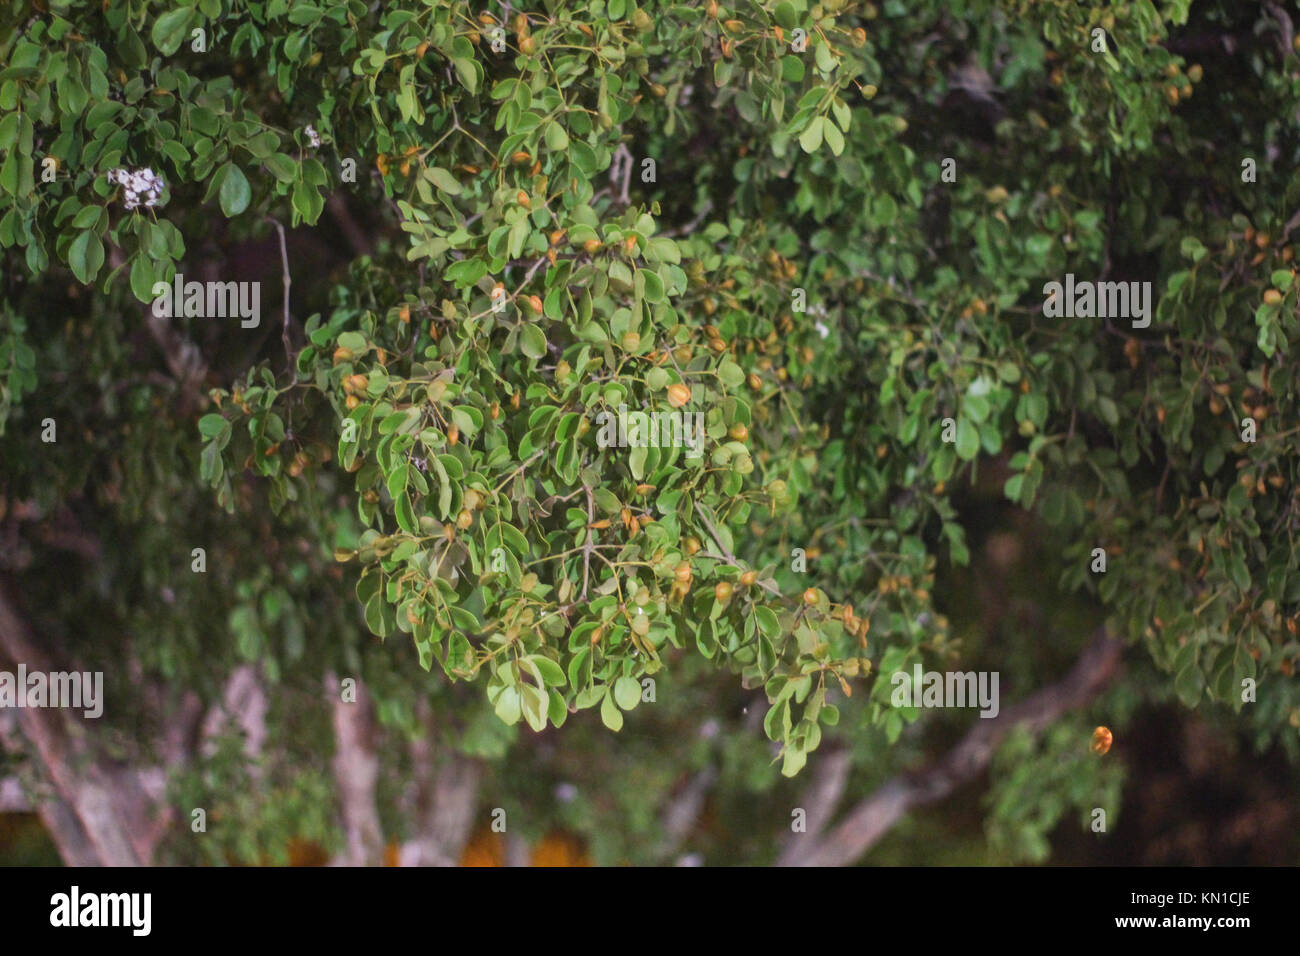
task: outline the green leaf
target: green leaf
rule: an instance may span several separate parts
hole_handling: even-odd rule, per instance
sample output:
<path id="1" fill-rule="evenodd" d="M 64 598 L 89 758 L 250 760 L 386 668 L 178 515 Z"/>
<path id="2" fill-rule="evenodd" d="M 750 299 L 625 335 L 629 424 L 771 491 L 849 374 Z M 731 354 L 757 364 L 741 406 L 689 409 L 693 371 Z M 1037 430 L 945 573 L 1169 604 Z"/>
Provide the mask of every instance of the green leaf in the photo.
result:
<path id="1" fill-rule="evenodd" d="M 1004 485 L 1004 493 L 1007 499 L 1014 501 L 1019 501 L 1022 491 L 1024 476 L 1023 474 L 1016 474 L 1007 479 Z"/>
<path id="2" fill-rule="evenodd" d="M 835 156 L 839 156 L 844 152 L 845 143 L 843 135 L 835 124 L 823 120 L 823 134 L 825 141 Z"/>
<path id="3" fill-rule="evenodd" d="M 462 186 L 452 173 L 441 167 L 434 166 L 427 169 L 424 175 L 441 191 L 449 195 L 455 196 L 462 192 Z"/>
<path id="4" fill-rule="evenodd" d="M 815 51 L 815 58 L 817 66 L 823 73 L 829 73 L 834 70 L 838 61 L 832 52 L 828 42 L 822 42 L 817 45 Z"/>
<path id="5" fill-rule="evenodd" d="M 562 126 L 555 122 L 551 122 L 547 127 L 545 135 L 545 140 L 547 147 L 554 151 L 563 151 L 569 146 L 569 136 Z"/>
<path id="6" fill-rule="evenodd" d="M 170 56 L 177 51 L 187 35 L 187 28 L 194 14 L 193 7 L 181 7 L 163 14 L 154 22 L 150 35 L 153 43 L 163 56 Z"/>
<path id="7" fill-rule="evenodd" d="M 460 80 L 471 94 L 477 93 L 479 80 L 477 65 L 473 60 L 468 58 L 458 57 L 453 60 L 453 65 Z"/>
<path id="8" fill-rule="evenodd" d="M 641 686 L 635 678 L 625 676 L 619 678 L 614 685 L 613 695 L 617 704 L 622 710 L 629 711 L 635 708 L 641 699 Z"/>
<path id="9" fill-rule="evenodd" d="M 978 454 L 980 446 L 979 428 L 967 418 L 962 417 L 957 420 L 956 443 L 956 450 L 958 457 L 965 461 L 973 460 Z"/>
<path id="10" fill-rule="evenodd" d="M 69 264 L 78 281 L 87 284 L 94 280 L 104 262 L 104 250 L 99 237 L 91 229 L 80 233 L 69 249 Z"/>
<path id="11" fill-rule="evenodd" d="M 539 359 L 546 354 L 547 348 L 546 338 L 543 332 L 534 325 L 526 324 L 521 328 L 519 340 L 521 349 L 525 355 L 533 359 Z"/>
<path id="12" fill-rule="evenodd" d="M 735 363 L 729 360 L 724 360 L 720 365 L 718 369 L 718 375 L 723 384 L 730 388 L 734 388 L 738 387 L 744 383 L 746 378 L 745 374 L 741 368 Z"/>
<path id="13" fill-rule="evenodd" d="M 150 302 L 154 299 L 152 291 L 156 275 L 152 261 L 142 252 L 137 252 L 133 259 L 130 272 L 130 283 L 133 294 L 142 302 Z"/>
<path id="14" fill-rule="evenodd" d="M 278 181 L 284 183 L 290 183 L 296 180 L 299 168 L 297 163 L 288 155 L 281 153 L 274 153 L 266 157 L 263 161 L 267 168 Z"/>
<path id="15" fill-rule="evenodd" d="M 1175 691 L 1184 705 L 1188 707 L 1195 707 L 1201 699 L 1205 685 L 1204 676 L 1197 662 L 1198 645 L 1189 639 L 1176 656 L 1174 667 L 1176 672 L 1175 683 Z"/>
<path id="16" fill-rule="evenodd" d="M 555 661 L 540 655 L 534 655 L 529 659 L 537 668 L 547 686 L 563 686 L 566 682 L 564 671 Z"/>
<path id="17" fill-rule="evenodd" d="M 545 689 L 529 684 L 522 684 L 519 689 L 522 713 L 530 728 L 536 732 L 542 731 L 546 725 L 547 714 L 549 707 L 549 695 Z"/>
<path id="18" fill-rule="evenodd" d="M 783 762 L 781 772 L 783 776 L 790 777 L 796 776 L 806 763 L 807 759 L 806 751 L 787 746 L 783 753 Z"/>
<path id="19" fill-rule="evenodd" d="M 513 687 L 506 687 L 500 693 L 495 702 L 494 710 L 499 718 L 508 725 L 513 725 L 519 721 L 522 711 L 520 695 L 517 689 Z"/>
<path id="20" fill-rule="evenodd" d="M 206 439 L 212 439 L 228 428 L 228 424 L 221 414 L 210 413 L 201 417 L 198 424 L 200 434 Z"/>
<path id="21" fill-rule="evenodd" d="M 227 162 L 217 174 L 222 177 L 219 194 L 220 203 L 223 213 L 229 218 L 240 214 L 247 208 L 251 199 L 251 189 L 247 179 L 237 165 Z"/>
<path id="22" fill-rule="evenodd" d="M 602 701 L 600 712 L 602 721 L 607 728 L 615 732 L 620 731 L 624 723 L 623 716 L 615 704 L 612 694 L 607 692 Z"/>
<path id="23" fill-rule="evenodd" d="M 820 116 L 813 118 L 799 137 L 800 146 L 807 153 L 813 153 L 818 149 L 822 141 L 825 118 Z"/>
<path id="24" fill-rule="evenodd" d="M 395 510 L 395 516 L 399 526 L 405 531 L 412 534 L 418 533 L 418 524 L 409 494 L 404 492 L 394 500 Z"/>

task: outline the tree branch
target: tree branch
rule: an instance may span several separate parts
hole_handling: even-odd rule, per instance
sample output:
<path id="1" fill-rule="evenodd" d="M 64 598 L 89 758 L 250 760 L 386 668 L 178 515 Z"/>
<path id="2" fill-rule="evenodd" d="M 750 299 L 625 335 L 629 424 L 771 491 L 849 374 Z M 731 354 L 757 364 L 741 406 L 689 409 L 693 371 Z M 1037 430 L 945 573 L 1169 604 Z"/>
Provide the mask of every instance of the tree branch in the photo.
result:
<path id="1" fill-rule="evenodd" d="M 912 808 L 937 801 L 979 774 L 987 765 L 1000 741 L 1013 729 L 1021 725 L 1037 733 L 1064 714 L 1089 702 L 1104 688 L 1118 670 L 1123 644 L 1101 630 L 1064 679 L 1043 689 L 1022 702 L 1007 709 L 997 718 L 981 719 L 953 750 L 921 773 L 895 777 L 859 803 L 823 839 L 802 851 L 793 846 L 781 857 L 781 865 L 844 866 L 856 862 Z"/>
<path id="2" fill-rule="evenodd" d="M 417 790 L 412 814 L 419 823 L 417 835 L 401 847 L 399 861 L 402 866 L 454 866 L 458 864 L 472 828 L 482 770 L 479 762 L 453 752 L 435 772 L 435 731 L 427 702 L 421 702 L 420 715 L 427 730 L 424 736 L 413 742 L 410 749 Z"/>
<path id="3" fill-rule="evenodd" d="M 23 804 L 14 801 L 6 805 L 0 804 L 0 812 L 36 812 L 65 865 L 79 867 L 100 865 L 100 859 L 89 840 L 84 829 L 69 806 L 55 794 L 41 793 L 35 788 L 26 787 L 15 778 L 7 778 L 0 786 L 0 791 L 12 797 L 12 788 L 16 785 Z M 17 730 L 17 719 L 11 712 L 0 712 L 0 743 L 8 750 L 16 752 L 24 749 Z M 27 800 L 25 790 L 32 793 L 32 800 Z"/>
<path id="4" fill-rule="evenodd" d="M 779 865 L 799 865 L 801 858 L 817 846 L 814 842 L 830 823 L 843 797 L 852 767 L 851 755 L 847 749 L 840 749 L 822 755 L 813 768 L 812 777 L 797 806 L 806 812 L 807 831 L 803 833 L 790 832 L 786 835 Z"/>
<path id="5" fill-rule="evenodd" d="M 50 831 L 57 843 L 82 865 L 134 866 L 149 862 L 160 834 L 154 819 L 154 808 L 133 771 L 96 753 L 87 741 L 87 728 L 78 716 L 56 708 L 28 707 L 17 710 L 16 727 L 4 735 L 5 748 L 27 752 L 48 778 L 63 806 L 41 813 L 48 826 L 61 828 L 60 832 Z M 56 670 L 39 646 L 30 637 L 4 590 L 0 587 L 0 662 L 15 667 L 22 661 L 30 670 L 48 673 Z"/>
<path id="6" fill-rule="evenodd" d="M 267 221 L 275 228 L 278 234 L 282 268 L 283 297 L 284 295 L 283 310 L 282 341 L 285 351 L 288 365 L 287 370 L 291 379 L 296 379 L 290 330 L 290 289 L 292 282 L 287 252 L 286 237 L 284 227 L 275 218 L 267 217 Z"/>
<path id="7" fill-rule="evenodd" d="M 665 834 L 665 840 L 659 852 L 665 858 L 671 857 L 680 847 L 697 823 L 705 807 L 707 799 L 719 776 L 717 768 L 711 762 L 692 776 L 680 792 L 670 800 L 661 813 L 661 824 Z"/>
<path id="8" fill-rule="evenodd" d="M 376 866 L 382 863 L 384 846 L 375 795 L 379 764 L 375 743 L 375 729 L 371 697 L 358 679 L 356 686 L 356 701 L 351 703 L 342 699 L 340 681 L 331 673 L 325 677 L 326 692 L 334 695 L 333 716 L 336 744 L 333 768 L 342 809 L 346 848 L 341 858 L 335 861 L 339 865 Z"/>

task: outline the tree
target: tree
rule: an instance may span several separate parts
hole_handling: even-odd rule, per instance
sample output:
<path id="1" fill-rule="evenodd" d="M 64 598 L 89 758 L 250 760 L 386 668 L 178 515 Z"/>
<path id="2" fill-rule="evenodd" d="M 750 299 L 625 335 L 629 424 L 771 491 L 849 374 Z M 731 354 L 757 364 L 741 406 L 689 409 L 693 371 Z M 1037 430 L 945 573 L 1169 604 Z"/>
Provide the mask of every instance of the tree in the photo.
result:
<path id="1" fill-rule="evenodd" d="M 531 9 L 443 2 L 49 3 L 8 7 L 0 90 L 0 230 L 6 290 L 0 336 L 1 511 L 8 540 L 0 663 L 105 672 L 107 712 L 97 723 L 57 710 L 0 711 L 14 772 L 68 861 L 284 860 L 288 837 L 318 841 L 343 861 L 455 861 L 476 824 L 533 839 L 559 826 L 585 835 L 598 861 L 715 858 L 852 863 L 903 814 L 991 768 L 989 833 L 1005 859 L 1042 859 L 1059 821 L 1119 810 L 1120 765 L 1089 751 L 1090 729 L 1169 697 L 1297 757 L 1295 486 L 1294 257 L 1297 70 L 1293 23 L 1279 5 L 997 2 L 537 3 Z M 898 675 L 914 671 L 999 673 L 1008 699 L 989 720 L 898 703 Z M 1013 580 L 989 555 L 990 533 L 1012 524 L 1035 565 L 1029 615 L 998 593 Z M 964 739 L 926 770 L 898 777 L 961 732 Z"/>

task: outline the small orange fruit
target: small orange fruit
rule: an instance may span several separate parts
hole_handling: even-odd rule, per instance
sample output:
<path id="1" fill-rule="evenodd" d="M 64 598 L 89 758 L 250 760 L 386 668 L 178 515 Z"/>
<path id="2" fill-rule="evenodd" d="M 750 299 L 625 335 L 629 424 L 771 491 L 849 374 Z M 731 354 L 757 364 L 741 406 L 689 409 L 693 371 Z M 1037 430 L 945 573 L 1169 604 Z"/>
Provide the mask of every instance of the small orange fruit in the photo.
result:
<path id="1" fill-rule="evenodd" d="M 1106 754 L 1111 747 L 1113 740 L 1113 734 L 1106 726 L 1098 726 L 1094 731 L 1092 737 L 1091 750 L 1095 753 L 1102 755 Z"/>

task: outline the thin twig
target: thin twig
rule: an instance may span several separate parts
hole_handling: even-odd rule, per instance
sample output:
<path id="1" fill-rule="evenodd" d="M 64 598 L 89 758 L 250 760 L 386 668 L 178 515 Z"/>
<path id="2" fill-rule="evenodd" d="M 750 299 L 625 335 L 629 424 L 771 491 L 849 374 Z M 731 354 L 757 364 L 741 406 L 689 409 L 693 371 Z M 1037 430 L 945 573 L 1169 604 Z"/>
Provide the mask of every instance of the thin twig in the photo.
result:
<path id="1" fill-rule="evenodd" d="M 629 193 L 630 181 L 634 160 L 625 143 L 620 143 L 614 155 L 614 161 L 611 165 L 611 181 L 616 181 L 621 177 L 622 181 L 619 196 L 620 203 L 625 206 L 630 203 Z"/>
<path id="2" fill-rule="evenodd" d="M 739 565 L 739 561 L 722 542 L 716 529 L 700 508 L 695 508 L 696 515 L 703 524 L 720 551 L 732 565 Z M 759 585 L 775 596 L 781 596 L 780 590 L 760 580 Z"/>
<path id="3" fill-rule="evenodd" d="M 282 266 L 282 276 L 284 300 L 283 311 L 282 342 L 285 350 L 287 362 L 287 371 L 291 378 L 296 378 L 290 332 L 290 297 L 291 277 L 288 259 L 286 237 L 284 227 L 275 218 L 267 217 L 267 221 L 271 223 L 278 233 Z"/>
<path id="4" fill-rule="evenodd" d="M 587 505 L 587 538 L 583 550 L 583 585 L 580 600 L 586 600 L 588 591 L 589 565 L 594 543 L 594 529 L 590 528 L 594 521 L 594 513 L 593 508 L 594 504 L 592 490 L 584 483 Z"/>

